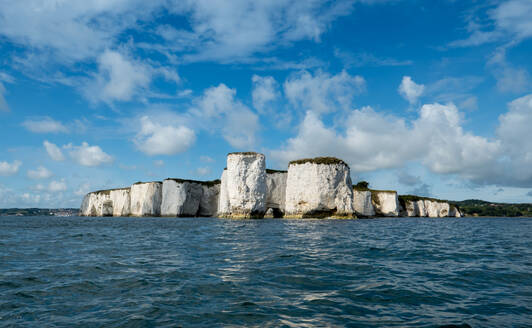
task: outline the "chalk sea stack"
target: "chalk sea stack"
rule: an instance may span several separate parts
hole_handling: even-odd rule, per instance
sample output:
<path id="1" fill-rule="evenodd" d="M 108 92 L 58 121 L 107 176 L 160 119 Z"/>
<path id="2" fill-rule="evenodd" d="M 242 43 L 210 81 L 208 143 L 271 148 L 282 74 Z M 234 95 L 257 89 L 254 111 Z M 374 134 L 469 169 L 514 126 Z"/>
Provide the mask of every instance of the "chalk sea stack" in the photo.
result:
<path id="1" fill-rule="evenodd" d="M 286 186 L 286 190 L 285 217 L 299 218 L 308 217 L 349 217 L 353 216 L 354 211 L 353 206 L 353 192 L 349 166 L 341 160 L 331 157 L 319 157 L 317 158 L 305 159 L 289 162 Z"/>
<path id="2" fill-rule="evenodd" d="M 247 218 L 275 217 L 273 218 L 376 217 L 418 216 L 423 217 L 461 217 L 460 210 L 448 202 L 431 198 L 408 195 L 399 197 L 395 191 L 373 190 L 368 188 L 368 183 L 362 181 L 353 187 L 350 176 L 350 167 L 343 161 L 333 157 L 320 157 L 296 160 L 289 163 L 287 171 L 266 169 L 266 160 L 263 154 L 251 152 L 228 153 L 226 167 L 221 176 L 221 180 L 203 181 L 169 178 L 163 181 L 145 182 L 137 182 L 130 187 L 89 192 L 83 199 L 80 210 L 81 216 L 127 216 L 206 217 Z"/>
<path id="3" fill-rule="evenodd" d="M 230 153 L 227 157 L 227 167 L 222 176 L 220 195 L 220 200 L 218 208 L 218 215 L 222 217 L 233 218 L 259 218 L 263 217 L 266 211 L 266 196 L 267 192 L 266 181 L 265 155 L 253 152 L 241 152 L 239 153 Z"/>

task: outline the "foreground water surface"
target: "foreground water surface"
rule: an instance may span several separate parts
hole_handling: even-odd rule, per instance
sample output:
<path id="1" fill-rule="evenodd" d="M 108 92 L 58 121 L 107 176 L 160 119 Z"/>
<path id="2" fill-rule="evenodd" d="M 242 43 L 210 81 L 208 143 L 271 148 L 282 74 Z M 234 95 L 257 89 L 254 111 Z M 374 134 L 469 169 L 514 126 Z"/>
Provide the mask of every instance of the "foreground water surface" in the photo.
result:
<path id="1" fill-rule="evenodd" d="M 306 327 L 324 326 L 379 327 L 409 326 L 430 327 L 467 324 L 473 327 L 532 327 L 532 219 L 514 218 L 476 218 L 453 219 L 395 218 L 364 220 L 229 220 L 209 218 L 107 218 L 1 217 L 0 225 L 0 326 L 7 327 L 195 327 L 215 326 Z"/>

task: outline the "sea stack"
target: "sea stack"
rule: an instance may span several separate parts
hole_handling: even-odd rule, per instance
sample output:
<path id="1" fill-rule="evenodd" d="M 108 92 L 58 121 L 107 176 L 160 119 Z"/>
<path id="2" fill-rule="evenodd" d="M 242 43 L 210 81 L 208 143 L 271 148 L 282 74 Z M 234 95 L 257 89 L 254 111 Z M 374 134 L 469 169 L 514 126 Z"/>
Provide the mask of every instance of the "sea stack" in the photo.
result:
<path id="1" fill-rule="evenodd" d="M 170 217 L 193 217 L 197 215 L 201 198 L 203 193 L 202 185 L 194 181 L 178 179 L 167 179 L 162 182 L 161 216 Z"/>
<path id="2" fill-rule="evenodd" d="M 161 211 L 162 186 L 162 182 L 137 182 L 131 186 L 130 196 L 131 202 L 131 206 L 130 215 L 139 217 L 144 216 L 159 216 Z"/>
<path id="3" fill-rule="evenodd" d="M 397 192 L 395 191 L 371 190 L 372 202 L 377 216 L 396 217 L 400 215 L 401 209 L 398 198 Z"/>
<path id="4" fill-rule="evenodd" d="M 310 217 L 352 217 L 354 212 L 353 205 L 353 192 L 349 166 L 343 161 L 339 159 L 331 157 L 318 157 L 316 158 L 296 160 L 289 163 L 286 186 L 285 217 L 299 218 Z"/>
<path id="5" fill-rule="evenodd" d="M 263 217 L 266 211 L 266 195 L 267 191 L 266 180 L 265 155 L 253 152 L 241 152 L 239 153 L 230 153 L 227 157 L 227 166 L 222 175 L 218 213 L 219 217 L 236 218 L 259 218 Z"/>
<path id="6" fill-rule="evenodd" d="M 353 191 L 353 202 L 354 210 L 356 215 L 362 217 L 371 217 L 375 216 L 375 211 L 374 207 L 372 203 L 371 190 L 357 190 L 356 187 Z"/>

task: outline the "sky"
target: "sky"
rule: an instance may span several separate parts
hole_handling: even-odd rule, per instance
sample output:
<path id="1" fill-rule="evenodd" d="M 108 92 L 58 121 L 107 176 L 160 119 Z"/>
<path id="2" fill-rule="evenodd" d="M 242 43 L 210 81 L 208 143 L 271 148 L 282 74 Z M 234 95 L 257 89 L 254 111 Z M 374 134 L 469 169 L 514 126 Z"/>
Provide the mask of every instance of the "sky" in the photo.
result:
<path id="1" fill-rule="evenodd" d="M 269 169 L 286 169 L 289 160 L 319 156 L 335 156 L 349 163 L 353 182 L 368 180 L 370 187 L 451 200 L 476 199 L 505 202 L 532 202 L 532 0 L 485 1 L 357 0 L 336 1 L 314 0 L 195 0 L 5 0 L 0 2 L 0 207 L 79 207 L 84 194 L 92 190 L 127 186 L 135 182 L 160 180 L 170 177 L 209 180 L 220 178 L 229 151 L 256 151 L 265 154 Z"/>

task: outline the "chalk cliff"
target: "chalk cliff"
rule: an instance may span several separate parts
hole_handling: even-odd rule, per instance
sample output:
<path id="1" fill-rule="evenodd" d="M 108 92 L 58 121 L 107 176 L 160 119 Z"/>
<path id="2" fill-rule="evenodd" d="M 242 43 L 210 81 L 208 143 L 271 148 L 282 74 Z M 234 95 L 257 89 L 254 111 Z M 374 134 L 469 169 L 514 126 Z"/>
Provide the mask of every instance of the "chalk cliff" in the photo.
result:
<path id="1" fill-rule="evenodd" d="M 349 166 L 344 162 L 336 158 L 324 157 L 307 159 L 290 162 L 288 169 L 286 188 L 285 217 L 305 217 L 352 216 L 354 212 L 353 205 L 353 192 Z"/>
<path id="2" fill-rule="evenodd" d="M 375 216 L 375 211 L 374 207 L 372 203 L 371 191 L 367 190 L 361 190 L 353 189 L 353 202 L 354 210 L 357 216 L 364 217 L 370 217 Z"/>
<path id="3" fill-rule="evenodd" d="M 220 190 L 220 180 L 211 181 L 202 184 L 202 194 L 199 205 L 198 216 L 209 217 L 216 216 L 218 207 L 218 201 Z"/>
<path id="4" fill-rule="evenodd" d="M 129 194 L 130 192 L 129 188 L 120 188 L 122 189 L 103 190 L 89 193 L 84 197 L 80 211 L 81 216 L 128 216 L 130 211 L 130 198 Z"/>
<path id="5" fill-rule="evenodd" d="M 372 202 L 377 216 L 388 216 L 392 217 L 395 216 L 399 216 L 401 211 L 401 207 L 399 203 L 398 198 L 397 192 L 393 191 L 387 191 L 371 190 L 372 198 Z"/>
<path id="6" fill-rule="evenodd" d="M 130 193 L 131 205 L 130 215 L 139 217 L 144 216 L 159 216 L 161 212 L 162 188 L 162 182 L 139 182 L 132 185 Z"/>
<path id="7" fill-rule="evenodd" d="M 230 153 L 227 157 L 227 169 L 223 172 L 222 177 L 218 215 L 222 217 L 237 218 L 258 218 L 263 217 L 266 211 L 266 195 L 267 191 L 266 180 L 265 157 L 262 153 L 244 152 L 242 153 Z"/>
<path id="8" fill-rule="evenodd" d="M 266 179 L 266 186 L 267 190 L 266 199 L 266 208 L 271 210 L 271 217 L 280 217 L 284 214 L 285 210 L 286 187 L 287 179 L 287 171 L 266 170 L 267 174 Z"/>
<path id="9" fill-rule="evenodd" d="M 199 207 L 203 191 L 201 184 L 195 181 L 176 179 L 165 179 L 162 184 L 161 216 L 174 217 L 179 217 L 183 216 L 188 217 L 193 217 L 197 215 L 199 210 Z"/>

